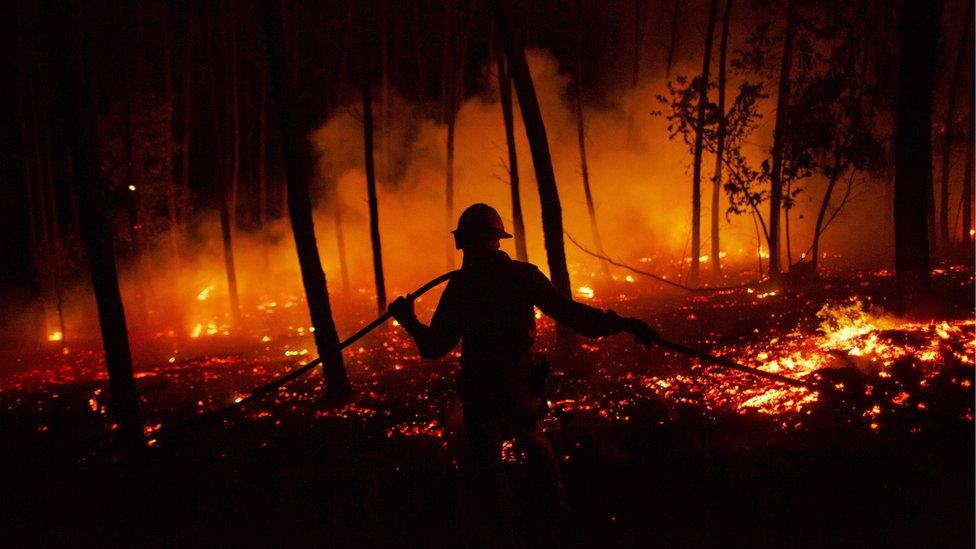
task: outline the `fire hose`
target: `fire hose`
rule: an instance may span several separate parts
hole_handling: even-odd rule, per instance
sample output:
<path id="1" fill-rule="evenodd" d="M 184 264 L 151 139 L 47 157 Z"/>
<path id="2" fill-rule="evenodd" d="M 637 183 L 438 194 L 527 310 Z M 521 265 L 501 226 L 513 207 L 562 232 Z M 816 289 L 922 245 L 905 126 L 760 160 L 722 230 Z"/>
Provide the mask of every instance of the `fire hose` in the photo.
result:
<path id="1" fill-rule="evenodd" d="M 240 408 L 300 377 L 322 363 L 323 358 L 319 357 L 251 391 L 247 396 L 237 399 L 231 404 L 197 417 L 193 421 L 180 425 L 175 428 L 157 434 L 157 438 L 177 432 L 189 426 L 203 424 Z M 704 362 L 793 386 L 816 390 L 821 388 L 815 384 L 751 367 L 745 366 L 729 359 L 714 355 L 664 339 L 659 339 L 655 343 L 665 348 L 700 360 Z M 339 343 L 339 351 L 346 348 L 386 322 L 392 316 L 389 312 L 385 312 Z M 453 277 L 459 271 L 455 270 L 441 275 L 429 281 L 414 291 L 404 297 L 412 302 L 430 290 Z"/>
<path id="2" fill-rule="evenodd" d="M 753 375 L 759 377 L 797 387 L 818 390 L 823 388 L 816 384 L 755 368 L 742 365 L 729 359 L 714 355 L 664 339 L 660 339 L 656 343 L 660 346 L 682 354 L 696 358 L 704 362 Z"/>
<path id="3" fill-rule="evenodd" d="M 322 357 L 317 357 L 311 361 L 291 371 L 284 375 L 254 389 L 245 397 L 237 399 L 233 403 L 203 415 L 196 417 L 193 421 L 180 425 L 165 434 L 171 434 L 187 427 L 203 424 L 244 406 L 300 377 L 322 363 Z M 388 312 L 384 312 L 352 335 L 340 342 L 338 347 L 340 351 L 346 348 L 386 322 L 392 315 Z M 435 287 L 448 280 L 459 271 L 455 270 L 443 274 L 431 280 L 405 296 L 406 299 L 412 302 Z"/>

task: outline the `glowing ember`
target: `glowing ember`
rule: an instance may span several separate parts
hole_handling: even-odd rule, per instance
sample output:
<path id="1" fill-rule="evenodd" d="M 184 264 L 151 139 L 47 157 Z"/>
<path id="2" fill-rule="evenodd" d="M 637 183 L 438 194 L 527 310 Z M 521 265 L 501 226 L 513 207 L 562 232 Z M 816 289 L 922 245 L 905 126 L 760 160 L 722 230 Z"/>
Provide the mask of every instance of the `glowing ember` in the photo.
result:
<path id="1" fill-rule="evenodd" d="M 61 331 L 55 331 L 48 335 L 48 341 L 62 341 L 63 339 L 63 335 Z"/>
<path id="2" fill-rule="evenodd" d="M 213 285 L 209 285 L 199 292 L 196 298 L 199 301 L 203 301 L 207 300 L 210 296 L 211 292 L 213 292 L 215 288 Z"/>
<path id="3" fill-rule="evenodd" d="M 593 299 L 595 294 L 593 289 L 589 286 L 580 286 L 577 291 L 577 295 L 586 299 Z"/>

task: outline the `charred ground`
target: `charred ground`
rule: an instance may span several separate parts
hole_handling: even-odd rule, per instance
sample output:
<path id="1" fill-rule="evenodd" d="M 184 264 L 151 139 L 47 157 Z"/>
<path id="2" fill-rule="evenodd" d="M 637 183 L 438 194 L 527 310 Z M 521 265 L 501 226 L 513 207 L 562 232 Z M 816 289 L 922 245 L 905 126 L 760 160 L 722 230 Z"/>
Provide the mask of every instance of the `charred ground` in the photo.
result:
<path id="1" fill-rule="evenodd" d="M 569 536 L 582 544 L 724 545 L 733 543 L 965 545 L 973 536 L 973 270 L 948 266 L 935 270 L 936 292 L 947 308 L 937 322 L 881 321 L 894 281 L 888 270 L 839 273 L 801 290 L 757 287 L 704 296 L 642 295 L 632 283 L 596 288 L 598 304 L 654 320 L 667 337 L 710 348 L 762 368 L 785 368 L 804 357 L 832 366 L 816 374 L 843 388 L 844 397 L 794 395 L 768 382 L 695 365 L 683 357 L 641 349 L 623 338 L 580 343 L 578 351 L 557 361 L 547 429 L 563 463 L 572 514 Z M 291 367 L 304 338 L 294 335 L 229 353 L 197 359 L 163 360 L 136 373 L 151 445 L 143 456 L 120 461 L 111 444 L 112 428 L 105 414 L 103 366 L 95 353 L 51 354 L 2 384 L 2 428 L 10 449 L 3 458 L 6 530 L 22 541 L 61 542 L 87 538 L 122 546 L 137 538 L 156 543 L 250 543 L 315 542 L 325 544 L 463 544 L 468 528 L 461 503 L 459 412 L 453 391 L 457 357 L 423 363 L 396 327 L 347 354 L 356 400 L 339 410 L 321 406 L 322 377 L 310 376 L 216 424 L 166 433 L 191 417 L 228 402 Z M 853 338 L 821 331 L 824 304 L 845 308 L 853 303 L 875 324 Z M 517 447 L 504 449 L 515 484 L 525 480 Z M 532 517 L 531 491 L 522 493 L 523 516 Z"/>

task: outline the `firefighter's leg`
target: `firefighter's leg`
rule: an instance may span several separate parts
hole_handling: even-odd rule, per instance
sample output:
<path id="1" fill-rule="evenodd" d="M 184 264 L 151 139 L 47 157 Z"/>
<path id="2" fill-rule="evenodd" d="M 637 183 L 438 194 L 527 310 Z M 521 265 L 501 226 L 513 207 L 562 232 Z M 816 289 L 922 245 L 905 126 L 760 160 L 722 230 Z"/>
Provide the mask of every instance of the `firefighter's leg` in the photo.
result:
<path id="1" fill-rule="evenodd" d="M 516 432 L 516 438 L 518 444 L 526 454 L 526 463 L 531 477 L 537 479 L 540 487 L 550 502 L 560 507 L 564 506 L 565 493 L 559 470 L 558 461 L 554 454 L 552 447 L 543 429 L 540 421 L 527 419 L 521 423 Z"/>
<path id="2" fill-rule="evenodd" d="M 505 544 L 511 540 L 513 535 L 514 507 L 509 486 L 500 457 L 502 438 L 502 426 L 495 421 L 471 409 L 471 406 L 465 405 L 465 424 L 467 448 L 464 464 L 467 495 L 466 500 L 467 513 L 474 527 L 480 525 L 487 528 L 487 535 L 493 543 Z"/>

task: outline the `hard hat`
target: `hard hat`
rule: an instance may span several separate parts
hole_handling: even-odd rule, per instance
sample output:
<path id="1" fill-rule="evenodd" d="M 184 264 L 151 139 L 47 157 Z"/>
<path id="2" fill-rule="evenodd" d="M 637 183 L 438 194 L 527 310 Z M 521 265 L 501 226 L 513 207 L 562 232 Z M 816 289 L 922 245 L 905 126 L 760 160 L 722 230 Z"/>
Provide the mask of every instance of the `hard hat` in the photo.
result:
<path id="1" fill-rule="evenodd" d="M 466 208 L 459 218 L 457 228 L 452 233 L 456 235 L 462 235 L 470 237 L 493 239 L 512 238 L 512 235 L 505 231 L 502 219 L 498 212 L 488 204 L 477 203 Z"/>

